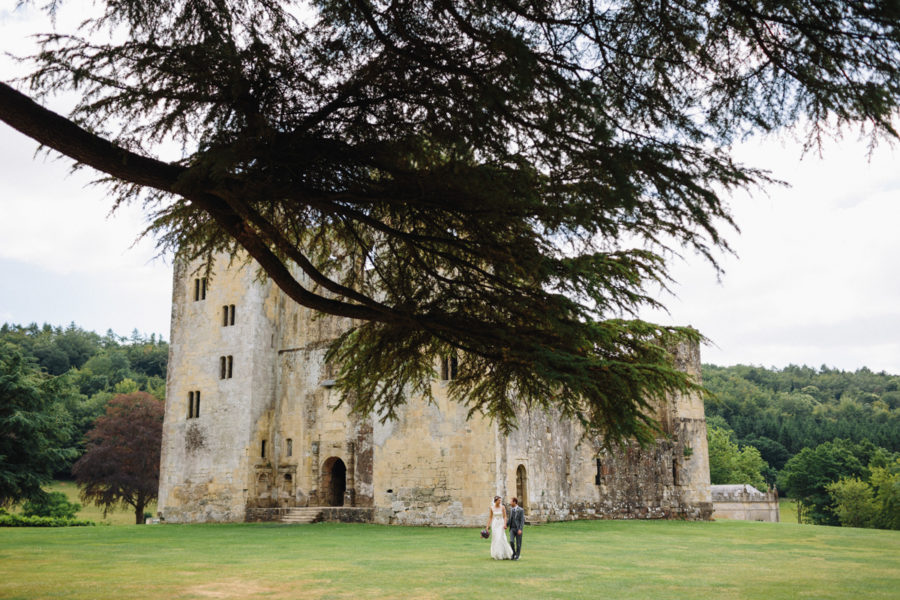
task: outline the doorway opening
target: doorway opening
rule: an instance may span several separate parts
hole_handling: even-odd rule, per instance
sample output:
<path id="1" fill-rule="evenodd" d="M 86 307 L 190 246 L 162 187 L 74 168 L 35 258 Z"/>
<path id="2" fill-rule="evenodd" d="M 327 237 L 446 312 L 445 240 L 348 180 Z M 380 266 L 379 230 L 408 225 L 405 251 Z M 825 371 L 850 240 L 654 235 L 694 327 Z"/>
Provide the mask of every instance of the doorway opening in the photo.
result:
<path id="1" fill-rule="evenodd" d="M 519 505 L 525 510 L 527 511 L 528 502 L 527 495 L 527 475 L 525 465 L 519 465 L 516 472 L 516 495 L 519 501 Z"/>
<path id="2" fill-rule="evenodd" d="M 328 506 L 344 506 L 344 496 L 346 489 L 346 464 L 339 458 L 335 457 L 331 457 L 324 462 L 322 472 L 322 484 L 321 488 L 324 496 L 324 504 Z"/>

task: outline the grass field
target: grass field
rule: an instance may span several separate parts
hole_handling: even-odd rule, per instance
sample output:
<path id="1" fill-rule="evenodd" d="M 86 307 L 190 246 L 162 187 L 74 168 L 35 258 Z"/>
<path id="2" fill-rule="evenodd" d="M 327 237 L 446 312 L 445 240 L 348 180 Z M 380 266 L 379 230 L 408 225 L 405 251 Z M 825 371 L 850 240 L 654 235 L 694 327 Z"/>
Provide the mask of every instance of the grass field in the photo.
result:
<path id="1" fill-rule="evenodd" d="M 167 598 L 189 599 L 215 598 L 322 599 L 337 598 L 504 599 L 559 598 L 668 599 L 897 598 L 900 587 L 900 532 L 728 521 L 710 523 L 596 521 L 561 523 L 527 528 L 521 561 L 491 561 L 488 541 L 480 539 L 476 530 L 333 524 L 297 526 L 275 524 L 167 525 L 47 529 L 13 528 L 0 531 L 0 598 Z"/>

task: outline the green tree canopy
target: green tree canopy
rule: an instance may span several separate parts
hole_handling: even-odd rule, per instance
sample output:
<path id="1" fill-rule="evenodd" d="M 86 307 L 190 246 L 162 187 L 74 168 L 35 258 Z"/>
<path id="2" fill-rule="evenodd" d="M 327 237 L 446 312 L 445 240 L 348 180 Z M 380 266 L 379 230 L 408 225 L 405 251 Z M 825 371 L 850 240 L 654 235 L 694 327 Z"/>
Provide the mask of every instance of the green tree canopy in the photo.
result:
<path id="1" fill-rule="evenodd" d="M 44 493 L 40 486 L 49 483 L 55 470 L 63 465 L 74 453 L 66 448 L 72 423 L 66 412 L 53 402 L 56 389 L 53 380 L 46 377 L 24 359 L 21 352 L 11 344 L 0 340 L 0 508 L 24 500 L 43 501 Z"/>
<path id="2" fill-rule="evenodd" d="M 767 484 L 763 474 L 769 467 L 762 458 L 758 449 L 752 446 L 740 447 L 733 439 L 733 432 L 726 428 L 720 427 L 713 423 L 708 423 L 707 430 L 710 476 L 710 483 L 715 484 L 749 484 L 762 491 L 767 491 Z"/>
<path id="3" fill-rule="evenodd" d="M 108 333 L 104 339 L 95 333 L 85 331 L 73 323 L 65 328 L 48 324 L 20 325 L 5 323 L 0 327 L 0 344 L 7 342 L 13 345 L 42 387 L 49 395 L 42 411 L 48 414 L 59 424 L 56 437 L 68 459 L 61 463 L 56 463 L 54 477 L 69 477 L 72 464 L 83 452 L 85 437 L 96 419 L 104 413 L 107 403 L 117 394 L 141 390 L 160 398 L 165 397 L 166 358 L 168 354 L 168 344 L 154 335 L 147 337 L 136 332 L 128 339 Z M 61 374 L 46 358 L 51 355 L 65 355 L 68 368 Z"/>
<path id="4" fill-rule="evenodd" d="M 865 456 L 868 450 L 842 439 L 832 442 L 826 442 L 814 448 L 805 448 L 789 460 L 779 475 L 778 487 L 791 497 L 797 499 L 806 511 L 805 518 L 814 523 L 836 525 L 840 524 L 838 516 L 833 512 L 827 486 L 842 479 L 867 475 Z"/>
<path id="5" fill-rule="evenodd" d="M 330 358 L 342 364 L 338 386 L 357 409 L 390 416 L 411 392 L 430 394 L 429 380 L 438 357 L 459 351 L 464 355 L 450 395 L 511 425 L 515 404 L 554 406 L 615 437 L 650 438 L 646 401 L 653 396 L 693 386 L 689 377 L 673 368 L 669 349 L 675 341 L 699 338 L 693 330 L 654 325 L 632 318 L 639 306 L 655 303 L 646 290 L 667 281 L 665 257 L 683 247 L 709 257 L 727 246 L 720 230 L 732 222 L 719 194 L 765 180 L 765 175 L 730 159 L 729 144 L 747 134 L 804 124 L 812 141 L 833 125 L 865 124 L 874 135 L 896 135 L 891 125 L 900 97 L 900 12 L 895 1 L 674 2 L 373 1 L 117 0 L 79 31 L 45 35 L 26 86 L 36 95 L 75 89 L 82 98 L 68 119 L 49 112 L 9 85 L 0 84 L 0 119 L 47 146 L 109 176 L 119 201 L 145 200 L 163 247 L 177 248 L 186 258 L 210 257 L 214 251 L 245 252 L 294 300 L 312 309 L 356 319 L 356 327 L 332 346 Z M 159 140 L 181 141 L 185 154 L 172 162 L 157 158 Z"/>
<path id="6" fill-rule="evenodd" d="M 875 502 L 878 514 L 875 520 L 875 525 L 880 528 L 900 530 L 900 458 L 895 458 L 892 463 L 884 467 L 875 467 L 871 469 L 870 483 L 875 495 Z"/>
<path id="7" fill-rule="evenodd" d="M 874 524 L 878 512 L 871 486 L 858 478 L 844 478 L 826 485 L 826 490 L 832 498 L 832 510 L 842 526 L 857 527 L 870 527 Z"/>

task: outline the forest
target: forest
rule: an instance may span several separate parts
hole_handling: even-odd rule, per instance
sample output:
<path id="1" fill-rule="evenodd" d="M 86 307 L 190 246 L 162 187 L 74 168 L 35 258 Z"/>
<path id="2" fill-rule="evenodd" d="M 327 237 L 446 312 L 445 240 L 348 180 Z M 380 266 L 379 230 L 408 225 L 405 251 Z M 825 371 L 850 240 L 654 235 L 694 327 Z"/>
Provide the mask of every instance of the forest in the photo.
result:
<path id="1" fill-rule="evenodd" d="M 110 401 L 117 395 L 143 391 L 160 400 L 165 398 L 166 369 L 168 358 L 168 343 L 154 334 L 147 337 L 135 330 L 127 337 L 117 335 L 109 329 L 105 335 L 85 330 L 72 323 L 66 327 L 34 324 L 22 325 L 4 323 L 0 328 L 0 357 L 3 363 L 2 376 L 6 382 L 16 379 L 25 382 L 20 385 L 36 395 L 35 400 L 53 420 L 55 437 L 52 443 L 60 452 L 52 474 L 58 478 L 69 478 L 72 465 L 84 453 L 86 436 L 98 418 L 104 414 Z"/>
<path id="2" fill-rule="evenodd" d="M 759 488 L 776 487 L 781 495 L 797 499 L 804 522 L 900 529 L 900 376 L 863 368 L 850 372 L 827 367 L 789 366 L 781 369 L 739 365 L 727 367 L 705 364 L 702 369 L 707 421 L 712 484 L 749 483 Z M 31 416 L 32 432 L 43 431 L 36 456 L 46 468 L 41 477 L 72 479 L 72 465 L 84 454 L 88 435 L 115 397 L 142 392 L 164 400 L 168 343 L 163 339 L 133 331 L 130 337 L 86 331 L 73 323 L 68 326 L 3 324 L 0 328 L 0 395 L 4 396 L 0 412 Z M 31 406 L 12 411 L 22 394 L 30 394 Z"/>
<path id="3" fill-rule="evenodd" d="M 710 447 L 711 479 L 713 484 L 736 483 L 776 486 L 781 494 L 798 500 L 803 521 L 821 524 L 866 526 L 900 529 L 900 376 L 874 372 L 864 367 L 852 373 L 823 366 L 818 369 L 793 365 L 780 369 L 741 365 L 726 367 L 703 365 L 703 384 L 710 393 L 705 402 Z"/>

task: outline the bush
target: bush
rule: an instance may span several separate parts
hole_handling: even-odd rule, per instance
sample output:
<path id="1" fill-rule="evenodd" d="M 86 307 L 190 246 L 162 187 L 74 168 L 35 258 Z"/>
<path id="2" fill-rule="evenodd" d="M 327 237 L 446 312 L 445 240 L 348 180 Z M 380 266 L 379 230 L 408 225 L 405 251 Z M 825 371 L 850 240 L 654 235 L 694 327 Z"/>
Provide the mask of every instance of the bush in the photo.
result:
<path id="1" fill-rule="evenodd" d="M 0 527 L 56 527 L 79 526 L 95 526 L 94 522 L 87 520 L 80 520 L 54 517 L 34 516 L 26 516 L 11 514 L 0 514 Z"/>
<path id="2" fill-rule="evenodd" d="M 52 492 L 45 494 L 40 500 L 32 500 L 26 501 L 23 505 L 23 515 L 27 517 L 35 516 L 44 517 L 51 517 L 71 520 L 75 518 L 77 513 L 81 508 L 81 504 L 69 502 L 66 495 L 62 492 Z"/>

